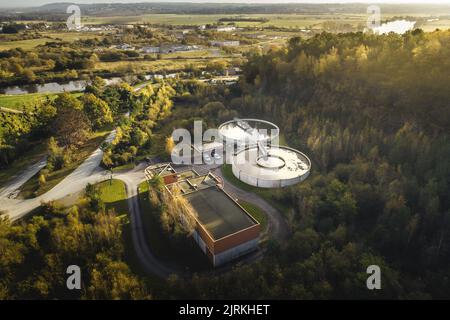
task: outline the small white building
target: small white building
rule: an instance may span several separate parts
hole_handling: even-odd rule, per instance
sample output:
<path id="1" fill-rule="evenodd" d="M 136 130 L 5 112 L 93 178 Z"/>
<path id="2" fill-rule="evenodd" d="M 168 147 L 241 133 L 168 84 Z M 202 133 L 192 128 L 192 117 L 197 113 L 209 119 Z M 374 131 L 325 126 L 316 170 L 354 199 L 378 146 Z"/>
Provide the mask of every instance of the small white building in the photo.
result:
<path id="1" fill-rule="evenodd" d="M 209 43 L 213 46 L 220 47 L 233 47 L 238 46 L 240 45 L 240 41 L 234 40 L 230 40 L 226 41 L 212 41 Z"/>
<path id="2" fill-rule="evenodd" d="M 219 26 L 221 27 L 217 27 L 216 31 L 219 32 L 231 32 L 236 30 L 236 27 L 234 26 Z"/>
<path id="3" fill-rule="evenodd" d="M 146 46 L 142 48 L 142 52 L 147 53 L 145 54 L 160 53 L 160 47 L 154 46 Z"/>
<path id="4" fill-rule="evenodd" d="M 118 45 L 117 44 L 116 49 L 123 50 L 131 51 L 135 50 L 135 47 L 134 47 L 130 45 L 125 43 L 125 44 Z"/>

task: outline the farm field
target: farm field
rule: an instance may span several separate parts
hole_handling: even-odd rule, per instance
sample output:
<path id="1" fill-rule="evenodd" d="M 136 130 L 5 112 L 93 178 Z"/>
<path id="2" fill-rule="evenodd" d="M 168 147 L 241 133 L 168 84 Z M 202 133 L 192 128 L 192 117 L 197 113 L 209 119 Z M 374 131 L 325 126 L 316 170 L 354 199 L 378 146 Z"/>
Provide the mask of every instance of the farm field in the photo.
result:
<path id="1" fill-rule="evenodd" d="M 0 51 L 8 50 L 16 48 L 21 48 L 25 50 L 29 50 L 41 45 L 45 44 L 47 42 L 51 41 L 51 39 L 45 38 L 41 38 L 37 39 L 22 40 L 16 41 L 0 41 Z"/>
<path id="2" fill-rule="evenodd" d="M 302 28 L 323 29 L 323 22 L 335 22 L 354 26 L 365 25 L 368 15 L 366 14 L 329 14 L 315 15 L 293 14 L 259 14 L 237 15 L 216 14 L 208 15 L 158 14 L 118 17 L 87 17 L 82 21 L 86 24 L 137 24 L 142 23 L 171 25 L 175 26 L 192 25 L 197 26 L 218 23 L 220 19 L 229 18 L 261 18 L 269 20 L 265 22 L 241 21 L 236 21 L 235 25 L 239 27 L 251 27 L 266 28 L 270 27 L 285 28 Z M 425 22 L 423 28 L 428 31 L 438 28 L 446 28 L 450 27 L 450 20 L 446 19 Z M 406 12 L 395 16 L 428 17 L 426 14 L 418 14 Z M 392 19 L 394 15 L 391 14 L 382 16 L 382 20 Z M 224 24 L 229 23 L 225 21 Z"/>
<path id="3" fill-rule="evenodd" d="M 154 24 L 161 24 L 178 26 L 187 25 L 196 25 L 198 26 L 208 24 L 218 23 L 220 19 L 233 18 L 261 18 L 268 19 L 268 22 L 236 21 L 236 25 L 240 27 L 252 27 L 256 26 L 261 27 L 273 26 L 282 27 L 303 27 L 320 24 L 325 21 L 334 20 L 344 22 L 352 22 L 357 23 L 366 21 L 366 15 L 347 15 L 349 16 L 321 15 L 271 14 L 229 15 L 222 14 L 204 15 L 162 14 L 123 17 L 87 17 L 82 22 L 86 24 L 112 24 L 116 23 L 135 24 L 143 23 Z M 224 25 L 229 22 L 224 21 Z"/>
<path id="4" fill-rule="evenodd" d="M 29 50 L 34 48 L 40 45 L 44 45 L 48 42 L 59 42 L 63 41 L 72 42 L 77 40 L 94 38 L 101 36 L 95 33 L 70 32 L 52 33 L 45 33 L 41 33 L 41 38 L 35 39 L 22 40 L 12 41 L 0 41 L 0 51 L 8 50 L 16 48 L 20 48 L 25 50 Z"/>

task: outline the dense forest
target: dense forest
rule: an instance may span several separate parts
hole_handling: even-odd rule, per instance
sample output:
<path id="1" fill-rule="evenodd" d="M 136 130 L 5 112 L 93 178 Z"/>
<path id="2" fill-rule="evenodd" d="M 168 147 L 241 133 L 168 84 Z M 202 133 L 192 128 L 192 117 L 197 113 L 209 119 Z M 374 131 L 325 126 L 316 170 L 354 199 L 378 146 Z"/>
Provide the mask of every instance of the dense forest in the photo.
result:
<path id="1" fill-rule="evenodd" d="M 122 93 L 114 91 L 114 99 L 94 85 L 88 91 L 106 101 L 127 101 L 131 107 L 130 119 L 122 119 L 123 138 L 109 147 L 121 156 L 109 160 L 121 162 L 125 154 L 145 140 L 133 135 L 141 130 L 140 137 L 150 136 L 150 145 L 157 144 L 154 131 L 190 126 L 193 119 L 201 116 L 210 127 L 237 115 L 263 118 L 277 123 L 286 134 L 288 144 L 307 153 L 313 161 L 312 174 L 303 184 L 272 191 L 273 200 L 284 205 L 283 213 L 291 229 L 291 237 L 284 243 L 268 242 L 262 262 L 251 264 L 237 264 L 232 271 L 215 276 L 200 273 L 187 280 L 174 276 L 156 290 L 153 281 L 143 282 L 123 265 L 123 249 L 118 244 L 113 218 L 101 208 L 93 207 L 93 195 L 87 194 L 88 200 L 64 213 L 46 205 L 44 216 L 38 216 L 14 226 L 0 225 L 0 248 L 7 253 L 0 256 L 0 297 L 8 298 L 33 296 L 37 292 L 40 297 L 67 297 L 59 290 L 61 283 L 47 281 L 71 254 L 85 260 L 79 263 L 92 269 L 103 268 L 112 272 L 89 275 L 87 290 L 77 297 L 134 298 L 217 298 L 330 299 L 381 298 L 406 299 L 450 297 L 450 107 L 450 31 L 424 32 L 418 30 L 402 35 L 375 35 L 359 33 L 337 34 L 324 33 L 308 39 L 293 38 L 286 47 L 263 54 L 251 53 L 239 86 L 229 87 L 198 85 L 191 82 L 150 87 L 138 97 L 122 87 Z M 382 290 L 369 291 L 366 287 L 366 267 L 373 264 L 381 266 Z M 117 289 L 111 297 L 102 290 L 123 275 L 130 290 L 126 292 Z M 33 276 L 25 267 L 27 261 L 41 261 Z M 79 103 L 85 105 L 94 98 L 83 97 Z M 99 237 L 99 242 L 89 242 L 92 236 Z M 77 242 L 66 235 L 77 235 Z M 140 148 L 149 148 L 145 141 Z M 170 230 L 170 218 L 166 224 Z"/>
<path id="2" fill-rule="evenodd" d="M 359 33 L 334 35 L 325 33 L 307 40 L 293 38 L 285 49 L 251 58 L 245 69 L 242 97 L 233 100 L 232 105 L 245 115 L 258 116 L 274 120 L 283 128 L 291 145 L 307 152 L 313 160 L 313 175 L 304 183 L 290 189 L 277 192 L 276 198 L 292 208 L 287 213 L 293 232 L 293 238 L 281 257 L 279 286 L 283 291 L 278 297 L 363 297 L 358 292 L 365 283 L 351 283 L 357 279 L 351 269 L 363 271 L 365 263 L 372 259 L 384 266 L 383 297 L 409 298 L 426 297 L 440 298 L 449 297 L 450 203 L 450 65 L 448 59 L 450 52 L 450 31 L 427 33 L 417 30 L 401 36 L 392 34 L 377 36 Z"/>
<path id="3" fill-rule="evenodd" d="M 41 213 L 22 223 L 12 226 L 6 221 L 0 219 L 0 247 L 2 251 L 0 258 L 0 299 L 146 299 L 150 298 L 141 279 L 132 273 L 125 261 L 125 257 L 123 236 L 125 224 L 113 210 L 106 211 L 104 204 L 99 201 L 98 190 L 89 184 L 86 189 L 86 196 L 68 211 L 54 203 L 48 203 L 42 208 Z M 82 277 L 82 290 L 68 291 L 66 285 L 66 267 L 75 263 L 83 270 L 89 270 Z"/>

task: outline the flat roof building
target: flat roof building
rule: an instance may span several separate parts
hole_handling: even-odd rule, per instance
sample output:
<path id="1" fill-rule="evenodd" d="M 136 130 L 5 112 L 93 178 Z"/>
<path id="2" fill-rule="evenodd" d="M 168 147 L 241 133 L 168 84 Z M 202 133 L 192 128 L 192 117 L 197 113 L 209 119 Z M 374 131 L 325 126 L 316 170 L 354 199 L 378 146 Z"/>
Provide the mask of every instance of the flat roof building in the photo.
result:
<path id="1" fill-rule="evenodd" d="M 167 191 L 174 196 L 182 196 L 186 198 L 196 213 L 195 219 L 196 225 L 193 238 L 214 266 L 219 266 L 238 258 L 258 248 L 260 229 L 260 224 L 222 188 L 222 182 L 220 178 L 211 173 L 200 175 L 194 170 L 176 172 L 170 164 L 161 164 L 146 168 L 146 177 L 150 178 L 155 175 L 159 175 L 163 178 Z M 173 195 L 172 191 L 175 186 L 180 191 L 179 195 Z"/>

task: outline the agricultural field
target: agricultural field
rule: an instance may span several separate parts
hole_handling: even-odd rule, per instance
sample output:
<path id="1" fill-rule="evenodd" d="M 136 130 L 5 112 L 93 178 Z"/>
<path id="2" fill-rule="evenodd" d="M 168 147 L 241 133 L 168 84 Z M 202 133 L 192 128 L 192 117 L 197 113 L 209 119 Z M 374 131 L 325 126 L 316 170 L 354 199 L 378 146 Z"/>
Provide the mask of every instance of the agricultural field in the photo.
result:
<path id="1" fill-rule="evenodd" d="M 327 14 L 315 15 L 293 14 L 260 14 L 238 15 L 229 15 L 221 14 L 203 15 L 199 14 L 195 15 L 173 14 L 150 14 L 150 15 L 115 17 L 87 17 L 82 22 L 86 24 L 159 24 L 177 26 L 191 25 L 196 26 L 219 23 L 221 19 L 231 18 L 236 19 L 240 18 L 263 19 L 267 21 L 233 21 L 237 27 L 266 28 L 272 27 L 281 28 L 303 28 L 320 30 L 326 28 L 326 24 L 330 22 L 335 22 L 341 24 L 347 24 L 356 27 L 360 25 L 365 26 L 368 16 L 367 14 Z M 427 31 L 433 30 L 437 28 L 445 29 L 450 27 L 450 20 L 446 19 L 425 22 L 423 28 Z M 427 18 L 427 15 L 406 12 L 395 16 L 404 16 L 422 18 Z M 382 16 L 382 20 L 392 19 L 395 15 L 387 14 Z M 224 24 L 230 23 L 224 20 Z"/>
<path id="2" fill-rule="evenodd" d="M 37 46 L 44 45 L 48 42 L 62 42 L 60 41 L 68 42 L 72 42 L 78 40 L 88 39 L 95 38 L 99 38 L 102 36 L 96 33 L 76 32 L 71 32 L 51 33 L 43 32 L 45 33 L 40 33 L 41 37 L 36 39 L 21 40 L 11 41 L 0 41 L 0 51 L 11 50 L 9 49 L 20 48 L 24 50 L 30 50 L 36 48 Z"/>
<path id="3" fill-rule="evenodd" d="M 0 44 L 0 51 L 8 50 L 16 48 L 21 48 L 25 50 L 29 50 L 34 48 L 40 45 L 43 45 L 48 42 L 52 40 L 51 39 L 45 38 L 41 38 L 37 39 L 22 40 L 14 41 L 1 41 Z"/>
<path id="4" fill-rule="evenodd" d="M 450 29 L 450 19 L 439 19 L 441 20 L 431 21 L 427 21 L 422 27 L 423 30 L 427 32 L 435 31 L 437 29 L 445 30 L 446 29 Z"/>

